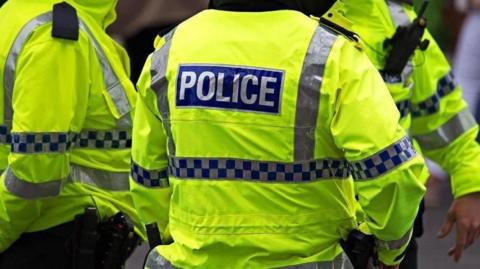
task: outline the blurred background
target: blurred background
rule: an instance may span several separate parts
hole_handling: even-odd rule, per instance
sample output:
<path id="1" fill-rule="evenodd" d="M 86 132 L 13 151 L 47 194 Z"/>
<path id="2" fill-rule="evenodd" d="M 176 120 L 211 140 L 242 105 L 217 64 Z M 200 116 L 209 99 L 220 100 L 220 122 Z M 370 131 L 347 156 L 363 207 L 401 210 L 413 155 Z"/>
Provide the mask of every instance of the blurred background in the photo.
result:
<path id="1" fill-rule="evenodd" d="M 453 66 L 457 81 L 463 86 L 465 96 L 473 112 L 478 116 L 477 105 L 480 99 L 480 52 L 478 44 L 480 40 L 480 0 L 431 0 L 426 16 L 429 24 L 429 29 L 440 45 Z M 155 36 L 165 34 L 181 21 L 207 7 L 208 0 L 120 0 L 118 7 L 118 21 L 108 29 L 126 48 L 131 57 L 132 81 L 137 80 L 146 58 L 153 50 L 153 43 Z M 469 248 L 460 262 L 456 264 L 447 256 L 447 252 L 454 242 L 453 234 L 442 240 L 437 240 L 436 235 L 442 224 L 452 199 L 448 178 L 439 168 L 431 164 L 432 176 L 428 183 L 428 191 L 426 197 L 426 211 L 424 217 L 425 233 L 419 241 L 419 252 L 420 268 L 435 269 L 449 269 L 453 268 L 472 269 L 480 269 L 480 242 Z M 147 246 L 141 246 L 127 263 L 127 269 L 140 269 L 147 250 Z M 418 9 L 423 0 L 413 0 Z"/>

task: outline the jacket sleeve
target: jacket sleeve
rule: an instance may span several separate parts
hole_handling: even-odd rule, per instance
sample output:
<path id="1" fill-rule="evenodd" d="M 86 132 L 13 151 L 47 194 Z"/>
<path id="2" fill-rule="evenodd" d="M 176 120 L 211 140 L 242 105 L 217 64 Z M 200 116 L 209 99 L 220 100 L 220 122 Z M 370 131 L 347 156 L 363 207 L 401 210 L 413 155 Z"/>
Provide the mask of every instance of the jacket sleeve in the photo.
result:
<path id="1" fill-rule="evenodd" d="M 414 84 L 411 109 L 412 117 L 412 133 L 426 156 L 439 164 L 451 175 L 451 182 L 453 194 L 456 198 L 471 193 L 480 192 L 480 145 L 476 141 L 478 127 L 465 102 L 462 97 L 462 89 L 456 82 L 450 67 L 441 50 L 431 35 L 427 32 L 425 37 L 431 41 L 427 51 L 417 53 L 415 60 L 416 64 L 413 73 L 413 80 Z"/>
<path id="2" fill-rule="evenodd" d="M 88 50 L 80 49 L 79 42 L 51 39 L 49 36 L 48 40 L 31 39 L 24 47 L 16 63 L 15 78 L 12 98 L 13 118 L 11 134 L 11 152 L 8 157 L 8 165 L 1 178 L 0 195 L 0 253 L 10 246 L 23 232 L 27 230 L 30 223 L 41 216 L 43 200 L 59 195 L 64 184 L 70 172 L 70 165 L 69 150 L 76 130 L 72 123 L 75 119 L 83 119 L 86 111 L 86 98 L 79 98 L 77 89 L 82 89 L 88 96 L 89 78 Z"/>
<path id="3" fill-rule="evenodd" d="M 138 83 L 138 95 L 133 130 L 132 157 L 131 190 L 135 206 L 143 224 L 157 223 L 162 237 L 164 241 L 169 241 L 168 222 L 169 210 L 171 191 L 169 184 L 167 173 L 168 167 L 167 142 L 167 137 L 160 116 L 157 106 L 157 95 L 151 87 L 152 83 L 151 68 L 151 56 L 147 61 Z"/>
<path id="4" fill-rule="evenodd" d="M 380 260 L 387 265 L 400 264 L 403 252 L 411 237 L 413 222 L 418 210 L 418 206 L 423 196 L 425 189 L 423 182 L 427 176 L 427 171 L 423 159 L 415 151 L 409 138 L 398 123 L 399 115 L 393 100 L 389 93 L 378 72 L 365 55 L 352 47 L 344 45 L 340 48 L 342 57 L 338 64 L 340 77 L 340 90 L 337 90 L 336 107 L 331 127 L 332 133 L 338 148 L 342 150 L 350 165 L 357 190 L 360 204 L 366 216 L 366 222 L 369 229 L 377 239 Z M 335 75 L 326 70 L 325 77 Z M 337 46 L 331 53 L 336 53 Z"/>

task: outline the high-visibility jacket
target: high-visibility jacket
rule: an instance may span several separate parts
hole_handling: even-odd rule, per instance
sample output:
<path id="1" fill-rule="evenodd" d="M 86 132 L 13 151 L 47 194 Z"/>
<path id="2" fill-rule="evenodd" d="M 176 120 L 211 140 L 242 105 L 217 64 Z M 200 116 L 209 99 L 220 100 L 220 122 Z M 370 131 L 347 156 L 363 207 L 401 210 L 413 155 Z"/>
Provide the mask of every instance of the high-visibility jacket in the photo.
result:
<path id="1" fill-rule="evenodd" d="M 399 114 L 380 76 L 368 59 L 352 42 L 298 12 L 286 10 L 256 13 L 208 10 L 197 14 L 157 41 L 156 50 L 148 59 L 138 83 L 139 94 L 134 118 L 132 156 L 132 194 L 140 217 L 144 223 L 158 222 L 164 242 L 174 242 L 157 248 L 158 253 L 179 268 L 272 268 L 332 260 L 342 252 L 338 242 L 356 227 L 354 187 L 358 189 L 360 203 L 368 216 L 368 226 L 379 241 L 381 260 L 389 264 L 396 263 L 410 237 L 413 220 L 424 191 L 422 182 L 427 174 L 422 158 L 416 154 L 405 132 L 398 123 Z"/>
<path id="2" fill-rule="evenodd" d="M 446 58 L 430 33 L 426 31 L 423 38 L 430 40 L 430 44 L 425 51 L 417 50 L 399 78 L 386 78 L 385 81 L 393 97 L 402 116 L 401 121 L 402 126 L 413 136 L 426 156 L 441 165 L 450 174 L 453 195 L 457 198 L 467 194 L 480 191 L 480 145 L 475 141 L 478 131 L 478 126 L 474 118 L 469 111 L 467 104 L 462 98 L 462 89 L 456 82 Z M 410 24 L 416 16 L 412 6 L 403 1 L 379 0 L 342 0 L 344 4 L 343 10 L 345 15 L 353 24 L 352 28 L 361 38 L 367 55 L 379 70 L 383 69 L 385 63 L 386 53 L 383 45 L 385 40 L 392 37 L 396 30 L 397 26 Z"/>
<path id="3" fill-rule="evenodd" d="M 22 233 L 43 230 L 73 220 L 74 216 L 83 212 L 86 206 L 97 206 L 102 218 L 110 216 L 121 210 L 137 221 L 129 188 L 128 174 L 130 159 L 132 112 L 135 98 L 135 90 L 129 79 L 128 56 L 105 32 L 105 27 L 113 21 L 115 0 L 76 0 L 68 1 L 77 11 L 79 21 L 78 41 L 52 37 L 52 8 L 56 0 L 10 0 L 0 10 L 0 83 L 1 87 L 0 132 L 0 167 L 4 171 L 0 180 L 0 253 L 10 246 Z"/>

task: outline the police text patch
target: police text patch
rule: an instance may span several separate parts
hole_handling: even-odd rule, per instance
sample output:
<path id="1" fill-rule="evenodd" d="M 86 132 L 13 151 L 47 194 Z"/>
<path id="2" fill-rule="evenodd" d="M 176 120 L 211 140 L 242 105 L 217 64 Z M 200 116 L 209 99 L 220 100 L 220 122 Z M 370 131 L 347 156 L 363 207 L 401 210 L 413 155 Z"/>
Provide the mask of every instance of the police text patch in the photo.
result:
<path id="1" fill-rule="evenodd" d="M 250 111 L 278 114 L 280 110 L 280 104 L 284 75 L 283 71 L 268 69 L 264 69 L 236 66 L 194 65 L 181 65 L 178 73 L 176 91 L 176 107 L 200 107 Z"/>

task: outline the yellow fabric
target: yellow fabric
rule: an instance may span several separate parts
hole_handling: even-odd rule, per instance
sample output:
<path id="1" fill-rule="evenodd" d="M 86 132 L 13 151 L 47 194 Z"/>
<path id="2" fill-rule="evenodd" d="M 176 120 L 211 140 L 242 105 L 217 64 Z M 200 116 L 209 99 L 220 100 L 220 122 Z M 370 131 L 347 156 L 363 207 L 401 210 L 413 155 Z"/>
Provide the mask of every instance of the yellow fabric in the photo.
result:
<path id="1" fill-rule="evenodd" d="M 240 13 L 209 10 L 202 12 L 183 23 L 175 31 L 171 43 L 166 72 L 170 115 L 168 121 L 176 149 L 176 157 L 224 158 L 286 162 L 293 162 L 293 140 L 298 83 L 307 49 L 317 25 L 315 21 L 295 11 L 282 11 L 255 13 L 244 12 Z M 356 227 L 354 185 L 352 180 L 323 180 L 300 184 L 262 183 L 238 180 L 209 180 L 183 179 L 170 176 L 170 188 L 146 187 L 137 183 L 131 185 L 136 205 L 144 221 L 155 221 L 161 224 L 161 230 L 172 237 L 174 244 L 157 247 L 158 253 L 180 268 L 272 268 L 334 259 L 341 251 L 338 241 Z M 323 78 L 315 139 L 314 159 L 345 158 L 349 161 L 363 160 L 396 142 L 406 134 L 397 123 L 399 115 L 379 75 L 364 55 L 343 37 L 339 37 L 329 54 Z M 204 108 L 179 108 L 174 105 L 178 67 L 182 64 L 235 65 L 284 70 L 285 76 L 281 98 L 281 111 L 278 115 Z M 390 172 L 372 180 L 359 182 L 356 187 L 361 195 L 361 204 L 368 216 L 368 224 L 375 236 L 383 240 L 398 239 L 410 229 L 417 210 L 416 204 L 421 200 L 424 188 L 417 178 L 425 176 L 426 170 L 421 157 L 416 157 Z M 151 170 L 165 169 L 167 165 L 166 131 L 162 123 L 157 93 L 151 87 L 152 61 L 149 57 L 138 84 L 139 91 L 132 149 L 133 161 L 141 167 Z M 166 42 L 160 39 L 157 43 L 157 50 Z"/>
<path id="2" fill-rule="evenodd" d="M 434 150 L 422 150 L 425 155 L 439 164 L 446 170 L 451 177 L 453 195 L 457 198 L 464 195 L 480 191 L 480 147 L 476 140 L 477 126 L 468 131 L 447 146 Z M 396 28 L 386 2 L 382 0 L 366 0 L 361 2 L 354 0 L 342 0 L 344 4 L 344 15 L 354 23 L 353 30 L 360 35 L 365 45 L 367 55 L 378 69 L 382 69 L 385 61 L 385 54 L 383 43 L 385 39 L 393 36 Z M 451 68 L 441 50 L 430 33 L 426 30 L 424 38 L 430 40 L 430 45 L 426 51 L 417 51 L 412 59 L 413 65 L 413 74 L 403 83 L 387 85 L 394 99 L 398 101 L 409 99 L 414 105 L 426 100 L 437 92 L 438 81 L 449 72 Z M 407 117 L 401 121 L 402 126 L 414 136 L 426 134 L 436 130 L 466 108 L 467 104 L 462 98 L 462 88 L 457 84 L 455 90 L 440 99 L 440 110 L 430 115 L 417 117 Z M 417 17 L 411 6 L 404 4 L 404 9 L 411 21 Z"/>
<path id="3" fill-rule="evenodd" d="M 51 22 L 35 29 L 23 47 L 17 61 L 12 102 L 14 112 L 12 132 L 24 133 L 78 132 L 82 130 L 110 130 L 115 128 L 119 115 L 113 106 L 107 104 L 112 101 L 106 91 L 101 66 L 91 40 L 85 32 L 81 29 L 78 41 L 51 38 Z M 24 232 L 31 232 L 46 229 L 72 220 L 76 214 L 82 213 L 85 207 L 93 205 L 97 206 L 103 219 L 120 211 L 126 212 L 139 225 L 130 194 L 126 192 L 108 192 L 91 186 L 78 183 L 63 183 L 62 191 L 58 197 L 28 200 L 16 196 L 7 190 L 4 183 L 5 173 L 0 181 L 0 253 L 4 250 Z M 4 145 L 0 157 L 3 171 L 8 165 L 15 176 L 27 182 L 36 184 L 65 179 L 69 174 L 71 164 L 114 172 L 128 172 L 130 165 L 130 150 L 73 149 L 64 153 L 44 153 L 28 154 L 10 153 Z M 92 32 L 93 36 L 100 44 L 123 88 L 133 109 L 135 102 L 135 89 L 129 80 L 128 59 L 127 54 L 105 33 L 104 28 L 114 17 L 114 1 L 77 1 L 68 1 L 75 6 L 80 17 Z M 14 41 L 21 28 L 29 21 L 39 15 L 52 10 L 53 4 L 61 1 L 47 0 L 34 1 L 26 0 L 10 0 L 0 10 L 0 26 L 3 30 L 0 39 L 0 73 L 1 97 L 3 101 L 3 83 L 5 62 Z M 95 8 L 95 14 L 90 13 L 91 9 L 85 7 Z M 3 120 L 3 102 L 0 115 Z M 142 228 L 137 226 L 138 232 Z"/>

